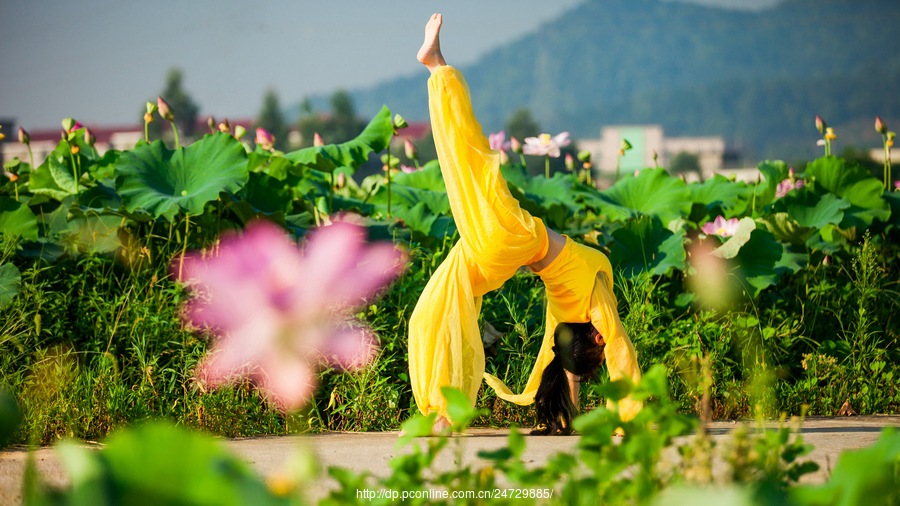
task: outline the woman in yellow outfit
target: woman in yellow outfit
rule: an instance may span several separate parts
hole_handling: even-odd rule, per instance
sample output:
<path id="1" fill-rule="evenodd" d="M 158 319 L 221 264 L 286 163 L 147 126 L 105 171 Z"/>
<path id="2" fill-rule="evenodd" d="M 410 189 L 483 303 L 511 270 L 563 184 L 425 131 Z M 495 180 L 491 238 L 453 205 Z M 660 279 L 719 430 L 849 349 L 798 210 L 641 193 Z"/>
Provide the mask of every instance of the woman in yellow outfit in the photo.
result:
<path id="1" fill-rule="evenodd" d="M 473 113 L 468 87 L 459 71 L 445 64 L 438 45 L 442 16 L 435 13 L 427 23 L 425 41 L 417 57 L 432 73 L 428 82 L 430 113 L 434 140 L 453 216 L 461 237 L 424 288 L 409 323 L 409 356 L 412 391 L 422 413 L 439 412 L 435 432 L 448 428 L 446 405 L 439 388 L 447 386 L 459 387 L 474 403 L 483 376 L 500 397 L 523 406 L 537 401 L 538 433 L 568 432 L 577 401 L 579 374 L 589 374 L 598 367 L 605 356 L 611 380 L 627 377 L 636 383 L 641 379 L 635 352 L 617 314 L 610 262 L 601 252 L 574 242 L 544 226 L 542 221 L 523 210 L 509 191 L 499 169 L 499 152 L 492 151 Z M 484 350 L 477 322 L 483 294 L 498 288 L 523 265 L 527 265 L 544 280 L 548 301 L 546 333 L 535 365 L 523 392 L 516 395 L 496 377 L 484 373 Z M 617 405 L 624 419 L 632 418 L 642 406 L 626 398 Z"/>

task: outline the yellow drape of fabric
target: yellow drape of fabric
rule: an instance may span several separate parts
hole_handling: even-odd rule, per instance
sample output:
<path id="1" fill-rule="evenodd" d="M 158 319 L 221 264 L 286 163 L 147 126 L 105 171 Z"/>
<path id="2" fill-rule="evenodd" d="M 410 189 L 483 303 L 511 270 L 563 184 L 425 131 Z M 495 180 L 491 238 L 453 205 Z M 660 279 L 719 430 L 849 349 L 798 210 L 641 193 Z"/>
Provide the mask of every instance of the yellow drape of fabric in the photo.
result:
<path id="1" fill-rule="evenodd" d="M 636 384 L 640 381 L 641 375 L 634 347 L 618 315 L 616 298 L 613 292 L 611 263 L 601 251 L 574 242 L 566 237 L 566 244 L 557 258 L 546 267 L 537 273 L 544 281 L 548 302 L 544 339 L 534 366 L 522 393 L 516 395 L 496 377 L 485 373 L 485 380 L 503 399 L 521 405 L 533 403 L 544 369 L 555 356 L 552 350 L 554 333 L 559 322 L 582 323 L 590 322 L 606 340 L 606 362 L 611 381 L 627 377 Z M 617 404 L 623 420 L 631 420 L 642 408 L 642 404 L 626 397 Z M 614 404 L 608 403 L 611 410 Z"/>
<path id="2" fill-rule="evenodd" d="M 544 258 L 548 247 L 547 232 L 541 220 L 522 210 L 509 189 L 499 170 L 499 153 L 491 149 L 473 112 L 468 88 L 461 74 L 453 67 L 443 66 L 434 72 L 428 82 L 430 112 L 433 136 L 454 219 L 461 237 L 427 283 L 410 318 L 408 343 L 411 387 L 419 409 L 426 414 L 433 411 L 447 417 L 445 401 L 440 391 L 441 386 L 453 386 L 461 389 L 474 403 L 484 370 L 484 349 L 477 323 L 482 295 L 501 286 L 520 267 Z"/>

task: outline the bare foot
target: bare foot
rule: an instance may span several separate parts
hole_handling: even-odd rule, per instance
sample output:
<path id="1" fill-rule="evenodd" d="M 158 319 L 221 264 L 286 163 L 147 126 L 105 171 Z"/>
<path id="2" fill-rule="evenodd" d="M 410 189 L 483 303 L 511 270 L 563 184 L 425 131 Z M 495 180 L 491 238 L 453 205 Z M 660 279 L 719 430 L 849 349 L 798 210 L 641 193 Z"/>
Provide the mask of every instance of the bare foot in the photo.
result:
<path id="1" fill-rule="evenodd" d="M 439 34 L 442 22 L 442 15 L 437 13 L 432 15 L 426 25 L 424 42 L 417 54 L 417 60 L 424 64 L 432 73 L 438 68 L 446 64 L 440 49 Z"/>
<path id="2" fill-rule="evenodd" d="M 439 416 L 435 422 L 432 429 L 432 435 L 451 435 L 451 425 L 447 418 L 443 416 Z"/>

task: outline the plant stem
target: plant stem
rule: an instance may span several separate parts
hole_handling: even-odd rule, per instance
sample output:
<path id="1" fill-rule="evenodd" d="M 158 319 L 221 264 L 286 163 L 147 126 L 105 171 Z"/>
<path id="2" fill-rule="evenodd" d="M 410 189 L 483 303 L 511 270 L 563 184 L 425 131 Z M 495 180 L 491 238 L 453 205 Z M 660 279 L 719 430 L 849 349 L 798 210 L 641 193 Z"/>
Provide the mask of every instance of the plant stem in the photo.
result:
<path id="1" fill-rule="evenodd" d="M 29 154 L 31 171 L 34 172 L 36 168 L 35 168 L 33 160 L 33 155 L 32 150 L 29 143 L 27 146 Z"/>
<path id="2" fill-rule="evenodd" d="M 182 279 L 183 262 L 188 242 L 188 238 L 190 221 L 190 214 L 186 214 L 185 224 L 185 234 L 183 242 L 183 245 L 179 261 L 179 279 Z"/>
<path id="3" fill-rule="evenodd" d="M 329 213 L 333 213 L 333 205 L 334 183 L 334 174 L 333 170 L 330 174 L 329 198 L 329 203 L 328 207 Z"/>
<path id="4" fill-rule="evenodd" d="M 70 159 L 72 164 L 74 181 L 75 181 L 75 192 L 77 195 L 78 191 L 78 173 L 74 155 L 71 150 L 71 145 L 70 147 Z"/>
<path id="5" fill-rule="evenodd" d="M 617 182 L 619 178 L 620 170 L 620 156 L 617 156 L 617 162 L 616 171 L 615 182 Z"/>
<path id="6" fill-rule="evenodd" d="M 145 120 L 144 128 L 144 132 L 145 142 L 149 143 L 149 136 L 148 127 L 149 123 L 146 121 Z"/>
<path id="7" fill-rule="evenodd" d="M 545 178 L 548 179 L 550 178 L 549 161 L 549 155 L 545 155 Z"/>
<path id="8" fill-rule="evenodd" d="M 390 146 L 390 142 L 388 142 L 387 153 L 387 161 L 386 165 L 387 169 L 387 216 L 389 219 L 391 216 L 391 171 Z"/>
<path id="9" fill-rule="evenodd" d="M 179 136 L 177 128 L 174 120 L 170 120 L 174 134 L 175 138 L 175 150 L 179 149 L 180 145 L 179 140 Z"/>

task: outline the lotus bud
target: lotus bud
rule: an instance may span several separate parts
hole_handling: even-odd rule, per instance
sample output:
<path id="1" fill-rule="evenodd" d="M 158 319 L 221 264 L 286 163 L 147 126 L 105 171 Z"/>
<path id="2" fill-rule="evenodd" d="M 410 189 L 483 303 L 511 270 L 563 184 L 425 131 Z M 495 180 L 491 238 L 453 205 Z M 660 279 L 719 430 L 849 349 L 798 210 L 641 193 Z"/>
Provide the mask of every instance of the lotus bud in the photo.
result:
<path id="1" fill-rule="evenodd" d="M 269 150 L 273 149 L 275 138 L 273 135 L 261 127 L 256 129 L 256 136 L 255 140 L 256 144 L 260 146 L 264 149 Z"/>
<path id="2" fill-rule="evenodd" d="M 65 132 L 67 133 L 71 131 L 76 124 L 76 121 L 72 118 L 67 118 L 63 120 L 62 121 L 62 126 Z"/>
<path id="3" fill-rule="evenodd" d="M 628 140 L 623 138 L 620 145 L 620 151 L 627 151 L 632 149 L 632 146 Z"/>
<path id="4" fill-rule="evenodd" d="M 165 100 L 158 96 L 157 102 L 159 115 L 163 118 L 170 121 L 174 120 L 174 115 L 170 108 L 169 104 Z"/>
<path id="5" fill-rule="evenodd" d="M 235 128 L 234 137 L 239 140 L 242 136 L 246 134 L 247 132 L 246 128 L 238 124 Z"/>
<path id="6" fill-rule="evenodd" d="M 92 147 L 94 146 L 96 141 L 96 137 L 93 133 L 89 128 L 85 127 L 84 137 L 84 141 L 90 146 Z"/>
<path id="7" fill-rule="evenodd" d="M 408 127 L 408 123 L 406 121 L 401 115 L 397 114 L 396 114 L 393 119 L 393 126 L 395 130 L 398 129 L 402 129 Z"/>
<path id="8" fill-rule="evenodd" d="M 341 172 L 340 172 L 337 177 L 336 186 L 339 188 L 343 188 L 346 184 L 346 178 L 345 173 Z"/>
<path id="9" fill-rule="evenodd" d="M 18 132 L 18 138 L 20 143 L 27 145 L 30 143 L 30 137 L 28 133 L 21 127 L 19 127 Z"/>
<path id="10" fill-rule="evenodd" d="M 218 126 L 219 131 L 223 132 L 230 133 L 231 127 L 229 122 L 227 118 L 225 118 L 222 123 L 221 122 Z"/>
<path id="11" fill-rule="evenodd" d="M 826 126 L 826 124 L 819 115 L 816 115 L 815 121 L 815 125 L 817 129 L 820 133 L 824 134 Z"/>
<path id="12" fill-rule="evenodd" d="M 508 164 L 510 160 L 508 155 L 505 150 L 500 150 L 500 161 L 501 165 L 505 165 Z"/>
<path id="13" fill-rule="evenodd" d="M 216 129 L 216 124 L 215 119 L 211 114 L 208 118 L 207 123 L 208 128 L 214 133 Z"/>
<path id="14" fill-rule="evenodd" d="M 578 151 L 577 157 L 579 160 L 586 163 L 590 163 L 591 157 L 591 152 L 588 150 L 583 150 L 579 152 Z"/>
<path id="15" fill-rule="evenodd" d="M 150 112 L 144 114 L 144 119 L 145 123 L 151 123 L 155 120 Z"/>
<path id="16" fill-rule="evenodd" d="M 323 138 L 322 138 L 318 132 L 314 132 L 313 142 L 313 146 L 316 147 L 321 147 L 325 145 Z"/>
<path id="17" fill-rule="evenodd" d="M 405 154 L 408 159 L 414 160 L 418 160 L 418 154 L 417 149 L 414 145 L 409 139 L 405 139 Z"/>
<path id="18" fill-rule="evenodd" d="M 654 150 L 652 150 L 652 158 L 655 164 L 657 162 L 658 158 L 658 153 Z"/>
<path id="19" fill-rule="evenodd" d="M 510 141 L 510 150 L 516 153 L 522 153 L 522 146 L 520 142 L 516 138 L 511 136 Z"/>
<path id="20" fill-rule="evenodd" d="M 565 160 L 565 164 L 566 168 L 570 171 L 573 171 L 575 167 L 574 160 L 574 159 L 571 154 L 572 153 L 566 153 Z"/>
<path id="21" fill-rule="evenodd" d="M 157 105 L 153 103 L 148 101 L 146 104 L 146 111 L 149 115 L 154 113 L 158 110 L 158 106 Z"/>
<path id="22" fill-rule="evenodd" d="M 830 259 L 829 255 L 826 255 L 823 259 L 822 264 L 827 267 L 828 266 L 829 266 L 831 262 Z"/>
<path id="23" fill-rule="evenodd" d="M 876 116 L 875 125 L 875 130 L 883 135 L 887 133 L 887 127 L 883 122 L 880 117 Z"/>

